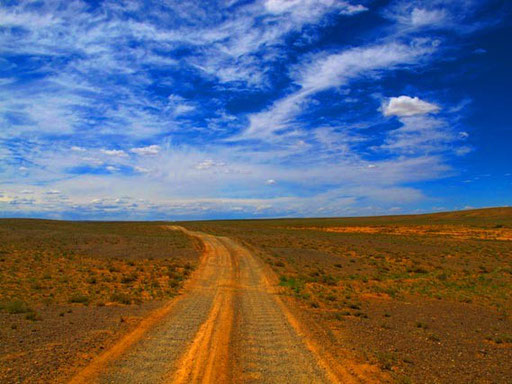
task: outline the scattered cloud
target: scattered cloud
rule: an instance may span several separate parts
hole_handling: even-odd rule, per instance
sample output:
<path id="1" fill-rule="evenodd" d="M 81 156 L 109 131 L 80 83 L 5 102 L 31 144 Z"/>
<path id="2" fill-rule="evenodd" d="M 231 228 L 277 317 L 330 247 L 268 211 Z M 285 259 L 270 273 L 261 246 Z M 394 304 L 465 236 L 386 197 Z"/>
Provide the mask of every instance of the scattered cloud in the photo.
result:
<path id="1" fill-rule="evenodd" d="M 106 166 L 105 169 L 111 172 L 115 172 L 119 171 L 119 168 L 115 166 L 109 165 L 110 166 Z"/>
<path id="2" fill-rule="evenodd" d="M 196 164 L 195 167 L 198 170 L 208 170 L 214 168 L 224 167 L 227 165 L 223 162 L 217 162 L 213 160 L 209 159 L 206 159 Z"/>
<path id="3" fill-rule="evenodd" d="M 377 77 L 381 71 L 389 71 L 402 66 L 414 64 L 419 58 L 432 52 L 435 48 L 435 43 L 431 41 L 415 41 L 409 45 L 393 43 L 388 43 L 359 48 L 352 48 L 336 54 L 322 54 L 316 55 L 298 66 L 294 72 L 295 83 L 301 86 L 298 90 L 275 102 L 265 111 L 253 114 L 249 117 L 250 123 L 248 129 L 243 133 L 243 138 L 251 138 L 268 139 L 276 132 L 285 130 L 293 126 L 294 118 L 304 110 L 310 101 L 311 96 L 319 92 L 342 86 L 362 76 L 371 77 Z"/>
<path id="4" fill-rule="evenodd" d="M 131 147 L 130 152 L 143 156 L 154 156 L 158 155 L 161 149 L 161 147 L 157 145 L 148 145 L 150 146 L 132 148 Z"/>
<path id="5" fill-rule="evenodd" d="M 433 118 L 426 116 L 407 116 L 401 118 L 402 125 L 398 128 L 388 133 L 384 143 L 380 148 L 387 150 L 393 153 L 413 155 L 442 152 L 450 148 L 451 144 L 456 138 L 449 124 L 442 120 Z"/>
<path id="6" fill-rule="evenodd" d="M 435 26 L 440 24 L 446 21 L 447 17 L 447 12 L 443 9 L 431 9 L 431 10 L 419 8 L 414 8 L 411 13 L 411 17 L 410 21 L 413 26 L 421 27 L 422 26 Z"/>
<path id="7" fill-rule="evenodd" d="M 474 17 L 488 2 L 484 1 L 467 1 L 463 2 L 450 0 L 434 0 L 426 2 L 421 0 L 394 0 L 383 12 L 384 16 L 396 22 L 398 28 L 403 32 L 408 32 L 420 30 L 452 30 L 462 34 L 470 33 L 496 21 L 482 20 L 475 22 Z"/>
<path id="8" fill-rule="evenodd" d="M 121 150 L 117 150 L 113 149 L 111 150 L 101 149 L 100 152 L 108 156 L 119 157 L 126 157 L 127 155 L 125 151 Z"/>
<path id="9" fill-rule="evenodd" d="M 350 15 L 366 11 L 369 9 L 360 4 L 353 4 L 343 1 L 321 0 L 266 0 L 264 4 L 267 11 L 274 14 L 288 14 L 293 18 L 297 20 L 310 20 L 318 17 L 319 14 L 322 14 L 329 10 L 335 10 L 340 13 L 346 15 Z"/>
<path id="10" fill-rule="evenodd" d="M 455 154 L 458 156 L 464 156 L 472 152 L 473 150 L 473 148 L 468 146 L 463 146 L 455 149 Z"/>
<path id="11" fill-rule="evenodd" d="M 138 166 L 135 166 L 134 169 L 136 172 L 143 173 L 150 173 L 150 170 L 146 168 Z"/>
<path id="12" fill-rule="evenodd" d="M 475 17 L 481 2 L 395 0 L 377 7 L 369 1 L 298 0 L 229 1 L 216 3 L 167 1 L 100 2 L 93 5 L 85 1 L 23 0 L 0 5 L 0 65 L 4 71 L 0 84 L 0 182 L 2 186 L 0 209 L 3 215 L 19 214 L 83 218 L 124 218 L 258 216 L 373 214 L 406 211 L 428 201 L 425 184 L 458 172 L 461 157 L 478 148 L 464 123 L 471 98 L 462 94 L 462 101 L 450 99 L 448 90 L 428 80 L 432 68 L 440 72 L 445 64 L 468 54 L 465 36 L 490 24 Z M 378 110 L 378 99 L 401 91 L 402 96 L 387 98 Z M 415 93 L 429 96 L 434 102 L 407 95 Z M 359 27 L 348 31 L 353 22 Z M 474 54 L 486 53 L 480 47 Z"/>

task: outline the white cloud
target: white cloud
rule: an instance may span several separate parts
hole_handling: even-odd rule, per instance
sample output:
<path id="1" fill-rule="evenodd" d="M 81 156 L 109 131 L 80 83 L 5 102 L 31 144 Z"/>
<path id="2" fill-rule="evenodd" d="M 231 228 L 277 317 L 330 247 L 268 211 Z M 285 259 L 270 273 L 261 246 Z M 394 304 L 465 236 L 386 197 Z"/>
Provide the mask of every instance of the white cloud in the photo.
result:
<path id="1" fill-rule="evenodd" d="M 126 157 L 127 155 L 125 151 L 121 150 L 114 150 L 116 149 L 109 150 L 105 149 L 101 149 L 100 152 L 106 155 L 114 157 Z"/>
<path id="2" fill-rule="evenodd" d="M 82 162 L 96 166 L 100 166 L 104 164 L 104 161 L 94 157 L 81 157 L 80 160 Z"/>
<path id="3" fill-rule="evenodd" d="M 148 145 L 150 146 L 143 147 L 139 147 L 130 149 L 130 152 L 143 156 L 154 156 L 158 155 L 161 149 L 162 148 L 158 145 Z"/>
<path id="4" fill-rule="evenodd" d="M 316 17 L 319 14 L 325 13 L 326 9 L 333 9 L 338 11 L 339 13 L 349 15 L 365 11 L 368 9 L 360 4 L 354 5 L 344 1 L 334 0 L 266 0 L 264 4 L 267 11 L 271 13 L 278 14 L 289 13 L 294 19 L 305 20 L 309 20 Z"/>
<path id="5" fill-rule="evenodd" d="M 463 146 L 455 149 L 455 154 L 458 156 L 464 156 L 472 152 L 473 150 L 474 149 L 468 146 Z"/>
<path id="6" fill-rule="evenodd" d="M 456 152 L 462 149 L 453 146 L 453 143 L 458 139 L 450 124 L 444 120 L 431 117 L 427 115 L 418 115 L 416 116 L 405 116 L 400 118 L 402 126 L 396 129 L 389 131 L 383 145 L 377 148 L 397 154 L 414 156 L 431 153 L 438 153 L 447 151 L 452 149 Z"/>
<path id="7" fill-rule="evenodd" d="M 25 159 L 21 164 L 30 165 L 30 180 L 17 161 L 0 183 L 34 188 L 35 205 L 45 212 L 83 212 L 119 211 L 128 216 L 133 212 L 191 213 L 239 210 L 246 213 L 285 214 L 319 214 L 374 213 L 371 202 L 399 203 L 424 199 L 420 191 L 402 185 L 439 178 L 449 170 L 441 151 L 465 152 L 453 144 L 460 126 L 452 128 L 448 123 L 407 119 L 408 115 L 398 114 L 403 126 L 387 133 L 384 143 L 376 148 L 380 156 L 369 156 L 369 150 L 359 151 L 372 137 L 366 121 L 358 121 L 356 129 L 342 121 L 346 115 L 320 121 L 318 126 L 302 126 L 300 113 L 318 105 L 321 91 L 334 90 L 333 105 L 348 101 L 346 87 L 356 80 L 374 81 L 390 71 L 422 64 L 437 46 L 435 41 L 392 32 L 369 45 L 319 53 L 315 40 L 319 28 L 339 19 L 338 14 L 353 14 L 367 10 L 363 5 L 334 0 L 263 0 L 254 2 L 238 2 L 230 10 L 212 6 L 207 12 L 196 2 L 160 1 L 158 7 L 143 8 L 138 2 L 103 2 L 94 10 L 81 2 L 38 2 L 37 15 L 28 1 L 12 7 L 16 11 L 0 13 L 0 22 L 22 28 L 22 33 L 6 31 L 0 42 L 0 50 L 8 55 L 44 56 L 44 74 L 26 85 L 10 80 L 0 88 L 0 109 L 19 116 L 23 125 L 14 126 L 0 132 L 3 137 L 35 137 L 21 157 L 16 146 L 0 149 L 1 159 Z M 247 100 L 265 88 L 285 95 L 260 112 L 249 115 L 250 127 L 242 138 L 270 140 L 262 145 L 219 142 L 245 127 L 245 111 L 235 112 L 225 104 L 236 103 L 241 92 Z M 441 14 L 416 6 L 408 8 L 407 25 L 425 26 L 443 18 Z M 275 71 L 289 63 L 289 39 L 316 53 L 298 57 L 298 64 L 281 74 L 283 82 L 273 83 Z M 206 78 L 215 94 L 209 105 L 195 84 L 198 74 Z M 371 95 L 355 86 L 349 94 L 363 106 Z M 313 185 L 323 192 L 309 198 L 299 194 Z M 60 135 L 55 145 L 45 145 L 45 134 Z M 166 140 L 166 144 L 135 147 L 125 143 L 145 143 Z M 41 186 L 61 189 L 69 201 L 57 193 L 45 193 Z M 112 172 L 78 173 L 84 169 L 99 168 Z M 351 105 L 351 118 L 357 119 L 358 105 Z M 186 148 L 177 146 L 167 149 L 172 143 L 187 142 Z M 154 78 L 152 68 L 166 75 Z M 191 98 L 168 94 L 170 89 Z M 269 190 L 279 196 L 266 200 Z M 124 149 L 98 149 L 98 143 L 104 146 Z M 289 88 L 275 89 L 290 80 Z M 129 191 L 131 199 L 110 196 L 122 196 Z M 181 51 L 179 59 L 168 56 Z M 200 127 L 203 121 L 208 122 L 208 128 Z M 133 169 L 128 175 L 120 169 Z M 18 190 L 8 195 L 19 196 Z"/>
<path id="8" fill-rule="evenodd" d="M 207 159 L 203 161 L 202 161 L 195 165 L 195 168 L 199 170 L 206 170 L 214 168 L 225 167 L 226 165 L 226 163 L 222 162 L 218 162 L 211 159 Z"/>
<path id="9" fill-rule="evenodd" d="M 296 81 L 304 91 L 309 91 L 316 92 L 346 84 L 349 80 L 361 75 L 370 71 L 385 70 L 392 70 L 396 65 L 412 63 L 420 56 L 432 52 L 433 47 L 431 41 L 421 41 L 419 40 L 409 45 L 396 43 L 388 43 L 364 47 L 352 48 L 337 54 L 331 54 L 329 55 L 321 54 L 313 58 L 310 62 L 298 67 L 295 73 Z"/>
<path id="10" fill-rule="evenodd" d="M 135 166 L 134 169 L 136 172 L 143 173 L 150 173 L 150 170 L 146 168 L 138 166 Z"/>
<path id="11" fill-rule="evenodd" d="M 436 105 L 422 100 L 417 97 L 411 97 L 403 95 L 398 97 L 391 97 L 387 102 L 383 103 L 382 107 L 382 111 L 385 116 L 408 116 L 421 115 L 431 113 L 435 113 L 439 111 L 440 107 Z"/>
<path id="12" fill-rule="evenodd" d="M 197 108 L 189 102 L 189 101 L 182 97 L 178 95 L 172 94 L 168 96 L 168 104 L 167 108 L 171 110 L 174 116 L 178 116 L 187 114 L 195 110 Z"/>
<path id="13" fill-rule="evenodd" d="M 464 131 L 460 131 L 458 134 L 459 138 L 463 140 L 467 139 L 469 137 L 469 133 Z"/>
<path id="14" fill-rule="evenodd" d="M 389 43 L 359 48 L 348 49 L 341 53 L 328 55 L 322 54 L 312 57 L 310 61 L 299 65 L 293 74 L 297 83 L 301 88 L 297 91 L 277 101 L 269 109 L 249 116 L 250 124 L 248 129 L 243 133 L 242 138 L 257 138 L 261 139 L 270 138 L 275 132 L 289 128 L 295 116 L 299 114 L 309 102 L 309 98 L 316 93 L 327 89 L 339 87 L 360 76 L 376 75 L 380 71 L 388 71 L 402 65 L 412 64 L 422 56 L 435 50 L 436 42 L 420 40 L 409 45 L 394 43 Z"/>
<path id="15" fill-rule="evenodd" d="M 183 104 L 179 105 L 177 105 L 174 107 L 174 111 L 173 111 L 176 116 L 183 115 L 193 111 L 196 109 L 195 106 Z"/>
<path id="16" fill-rule="evenodd" d="M 447 12 L 443 9 L 434 9 L 430 10 L 421 8 L 414 8 L 411 13 L 411 17 L 410 21 L 413 26 L 418 27 L 427 26 L 431 26 L 435 27 L 440 25 L 442 23 L 447 19 Z"/>

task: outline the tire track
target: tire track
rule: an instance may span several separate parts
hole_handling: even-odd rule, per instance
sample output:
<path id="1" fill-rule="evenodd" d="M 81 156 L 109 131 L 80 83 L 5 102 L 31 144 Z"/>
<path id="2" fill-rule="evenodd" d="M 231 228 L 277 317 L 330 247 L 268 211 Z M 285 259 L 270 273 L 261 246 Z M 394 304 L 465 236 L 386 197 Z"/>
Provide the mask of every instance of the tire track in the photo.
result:
<path id="1" fill-rule="evenodd" d="M 325 383 L 338 382 L 333 374 L 323 364 L 319 364 L 319 356 L 314 356 L 313 352 L 307 348 L 302 337 L 294 329 L 279 302 L 266 276 L 262 263 L 245 248 L 229 239 L 223 238 L 222 242 L 230 252 L 236 255 L 240 263 L 242 289 L 236 297 L 236 314 L 234 340 L 234 356 L 239 372 L 236 382 L 251 383 Z"/>
<path id="2" fill-rule="evenodd" d="M 185 293 L 155 315 L 153 320 L 145 322 L 110 350 L 100 356 L 72 380 L 72 384 L 95 383 L 177 383 L 326 383 L 341 382 L 330 367 L 315 350 L 297 325 L 296 321 L 276 295 L 266 276 L 264 264 L 244 247 L 227 238 L 183 230 L 189 235 L 197 237 L 204 243 L 205 251 L 200 265 L 186 285 Z"/>

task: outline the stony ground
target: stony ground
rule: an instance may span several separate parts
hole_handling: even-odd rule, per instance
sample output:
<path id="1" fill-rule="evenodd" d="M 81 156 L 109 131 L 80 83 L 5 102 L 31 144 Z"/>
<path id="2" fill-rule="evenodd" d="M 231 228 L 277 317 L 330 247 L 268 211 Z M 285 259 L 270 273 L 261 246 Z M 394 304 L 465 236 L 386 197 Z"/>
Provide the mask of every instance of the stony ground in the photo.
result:
<path id="1" fill-rule="evenodd" d="M 81 223 L 37 220 L 0 220 L 0 383 L 38 383 L 63 382 L 79 368 L 88 365 L 92 358 L 116 343 L 121 336 L 134 329 L 152 312 L 180 293 L 183 283 L 197 264 L 201 253 L 201 244 L 181 232 L 164 229 L 160 223 Z"/>
<path id="2" fill-rule="evenodd" d="M 216 383 L 220 382 L 251 383 L 330 383 L 342 380 L 358 382 L 384 382 L 387 378 L 374 368 L 358 366 L 347 359 L 343 365 L 319 353 L 315 341 L 311 340 L 298 321 L 282 302 L 270 281 L 274 276 L 249 250 L 227 238 L 195 232 L 190 234 L 201 239 L 205 245 L 205 254 L 201 264 L 188 283 L 182 296 L 174 301 L 161 321 L 141 338 L 134 339 L 130 334 L 121 341 L 122 350 L 114 348 L 77 375 L 71 382 L 76 383 Z"/>
<path id="3" fill-rule="evenodd" d="M 290 307 L 298 307 L 305 320 L 312 319 L 310 328 L 331 347 L 332 353 L 342 359 L 347 356 L 376 364 L 399 382 L 428 383 L 472 382 L 479 383 L 512 383 L 512 365 L 502 363 L 512 359 L 512 242 L 509 234 L 512 230 L 512 207 L 427 215 L 332 219 L 298 219 L 209 222 L 186 223 L 188 227 L 230 237 L 246 245 L 272 268 L 280 279 L 279 283 L 289 297 Z"/>
<path id="4" fill-rule="evenodd" d="M 198 222 L 182 223 L 182 228 L 170 227 L 168 223 L 80 223 L 0 219 L 0 382 L 17 383 L 72 382 L 76 383 L 213 382 L 291 382 L 508 383 L 512 381 L 512 350 L 512 240 L 512 208 L 504 208 L 429 215 L 370 218 Z"/>

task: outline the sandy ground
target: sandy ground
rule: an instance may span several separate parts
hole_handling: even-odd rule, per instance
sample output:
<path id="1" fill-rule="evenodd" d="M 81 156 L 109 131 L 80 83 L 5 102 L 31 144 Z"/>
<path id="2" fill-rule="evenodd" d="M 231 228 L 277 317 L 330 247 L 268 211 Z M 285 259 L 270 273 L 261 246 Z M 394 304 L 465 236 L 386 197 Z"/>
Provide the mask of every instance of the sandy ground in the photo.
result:
<path id="1" fill-rule="evenodd" d="M 309 337 L 308 332 L 281 300 L 270 280 L 276 277 L 249 250 L 225 237 L 217 237 L 197 232 L 187 232 L 203 241 L 205 250 L 201 264 L 187 284 L 184 294 L 143 321 L 140 326 L 99 357 L 72 379 L 72 383 L 298 383 L 368 382 L 379 381 L 374 370 L 369 378 L 359 370 L 349 370 L 338 362 L 319 352 L 320 343 Z"/>

